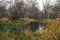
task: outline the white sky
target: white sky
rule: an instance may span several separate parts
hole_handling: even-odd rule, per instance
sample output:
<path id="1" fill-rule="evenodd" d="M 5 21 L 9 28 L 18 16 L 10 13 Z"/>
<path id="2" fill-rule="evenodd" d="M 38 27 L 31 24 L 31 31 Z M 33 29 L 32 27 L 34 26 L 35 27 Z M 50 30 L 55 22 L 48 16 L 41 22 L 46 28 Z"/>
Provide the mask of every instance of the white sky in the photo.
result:
<path id="1" fill-rule="evenodd" d="M 47 1 L 47 2 L 50 1 L 50 4 L 53 5 L 56 3 L 56 0 L 42 0 L 37 0 L 38 4 L 38 5 L 41 11 L 43 8 L 43 4 L 46 4 L 46 2 Z"/>
<path id="2" fill-rule="evenodd" d="M 6 3 L 7 7 L 6 5 L 7 10 L 10 6 L 11 5 L 13 5 L 15 0 L 2 0 L 5 2 L 2 3 Z M 43 1 L 46 5 L 46 0 L 41 0 L 37 0 L 39 9 L 41 9 L 42 11 L 43 7 Z M 54 5 L 55 4 L 57 0 L 50 0 L 50 1 L 51 5 Z M 23 0 L 26 1 L 28 0 Z M 48 2 L 49 0 L 47 0 Z M 1 0 L 0 1 L 3 1 Z"/>

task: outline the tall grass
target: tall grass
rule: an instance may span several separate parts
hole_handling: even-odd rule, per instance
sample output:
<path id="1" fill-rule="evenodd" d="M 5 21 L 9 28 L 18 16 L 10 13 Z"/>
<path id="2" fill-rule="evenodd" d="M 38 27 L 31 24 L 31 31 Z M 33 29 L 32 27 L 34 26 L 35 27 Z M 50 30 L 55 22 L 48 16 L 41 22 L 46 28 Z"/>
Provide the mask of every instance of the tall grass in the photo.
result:
<path id="1" fill-rule="evenodd" d="M 0 23 L 0 31 L 6 31 L 13 28 L 22 28 L 24 23 L 22 22 L 24 21 L 16 20 L 14 21 L 10 21 L 10 23 Z"/>
<path id="2" fill-rule="evenodd" d="M 9 23 L 5 24 L 5 23 L 0 24 L 0 40 L 60 40 L 60 20 L 45 20 L 44 22 L 48 23 L 46 29 L 41 32 L 40 31 L 32 32 L 29 30 L 31 29 L 25 28 L 23 24 L 24 24 L 24 21 L 16 20 L 18 21 L 13 21 Z M 14 32 L 7 31 L 13 28 L 17 28 L 17 29 L 21 28 L 21 30 L 16 30 L 18 31 Z M 24 27 L 24 31 L 23 29 Z"/>

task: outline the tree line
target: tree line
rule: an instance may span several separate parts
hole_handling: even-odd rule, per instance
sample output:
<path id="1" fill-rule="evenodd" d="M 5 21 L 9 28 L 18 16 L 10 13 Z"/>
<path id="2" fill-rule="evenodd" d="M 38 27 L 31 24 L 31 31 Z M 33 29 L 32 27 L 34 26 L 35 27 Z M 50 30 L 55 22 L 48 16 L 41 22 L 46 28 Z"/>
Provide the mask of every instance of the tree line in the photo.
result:
<path id="1" fill-rule="evenodd" d="M 60 7 L 55 5 L 56 6 L 52 6 L 48 4 L 46 5 L 44 5 L 44 9 L 45 10 L 41 11 L 36 7 L 37 3 L 36 2 L 32 2 L 32 6 L 30 7 L 27 6 L 27 4 L 26 6 L 22 0 L 21 2 L 19 2 L 15 3 L 15 5 L 11 7 L 7 10 L 6 9 L 4 6 L 0 6 L 0 18 L 5 17 L 7 17 L 12 20 L 16 20 L 20 18 L 31 18 L 36 19 L 49 18 L 51 19 L 58 18 L 60 17 Z"/>

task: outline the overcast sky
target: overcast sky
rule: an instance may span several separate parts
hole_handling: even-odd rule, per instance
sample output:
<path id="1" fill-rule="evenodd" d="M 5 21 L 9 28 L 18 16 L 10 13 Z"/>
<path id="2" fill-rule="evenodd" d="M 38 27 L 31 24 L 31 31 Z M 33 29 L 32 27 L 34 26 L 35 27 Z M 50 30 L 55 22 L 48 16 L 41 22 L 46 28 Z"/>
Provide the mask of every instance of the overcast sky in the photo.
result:
<path id="1" fill-rule="evenodd" d="M 0 0 L 0 3 L 2 1 L 3 4 L 7 4 L 6 5 L 7 10 L 11 5 L 14 5 L 15 1 L 15 0 Z M 46 5 L 46 0 L 41 0 L 37 0 L 39 9 L 41 9 L 42 11 L 43 7 L 43 1 Z M 50 2 L 51 5 L 54 5 L 55 4 L 57 0 L 50 0 Z M 28 0 L 23 0 L 26 2 Z M 47 0 L 48 2 L 49 0 Z"/>
<path id="2" fill-rule="evenodd" d="M 56 4 L 56 0 L 41 0 L 36 0 L 38 1 L 38 5 L 41 10 L 43 9 L 43 3 L 46 4 L 46 1 L 49 3 L 49 1 L 50 1 L 50 5 L 52 5 Z"/>

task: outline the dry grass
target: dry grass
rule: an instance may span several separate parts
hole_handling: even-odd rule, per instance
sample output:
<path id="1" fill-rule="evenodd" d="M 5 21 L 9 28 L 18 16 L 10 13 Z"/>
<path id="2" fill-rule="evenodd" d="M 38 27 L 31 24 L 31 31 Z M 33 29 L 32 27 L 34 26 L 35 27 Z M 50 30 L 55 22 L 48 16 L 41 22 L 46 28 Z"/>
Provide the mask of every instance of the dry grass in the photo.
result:
<path id="1" fill-rule="evenodd" d="M 11 33 L 11 35 L 8 31 L 4 32 L 0 32 L 0 40 L 60 40 L 60 19 L 56 20 L 58 19 L 53 19 L 49 20 L 51 19 L 46 19 L 45 22 L 48 23 L 47 26 L 47 28 L 41 32 L 36 31 L 38 32 L 34 32 L 32 33 L 29 28 L 24 28 L 26 29 L 22 30 L 21 31 L 16 33 L 17 34 Z M 4 18 L 4 20 L 5 20 L 5 19 Z M 26 20 L 27 20 L 27 19 L 26 18 Z"/>
<path id="2" fill-rule="evenodd" d="M 34 34 L 32 36 L 33 40 L 60 40 L 60 19 L 56 20 L 57 19 L 46 19 L 45 22 L 48 23 L 47 26 L 47 28 L 41 32 L 37 31 L 39 32 L 34 32 Z M 27 35 L 30 33 L 28 32 L 26 33 L 29 33 L 25 35 Z M 32 34 L 31 32 L 30 34 Z"/>
<path id="3" fill-rule="evenodd" d="M 6 17 L 4 18 L 0 18 L 0 23 L 9 23 L 11 21 Z"/>
<path id="4" fill-rule="evenodd" d="M 28 18 L 21 18 L 18 20 L 22 20 L 28 22 L 38 21 L 39 20 Z"/>
<path id="5" fill-rule="evenodd" d="M 44 33 L 43 37 L 44 36 L 46 40 L 60 40 L 60 20 L 49 20 L 48 18 L 47 23 L 51 23 L 52 24 L 45 29 L 43 35 Z"/>

